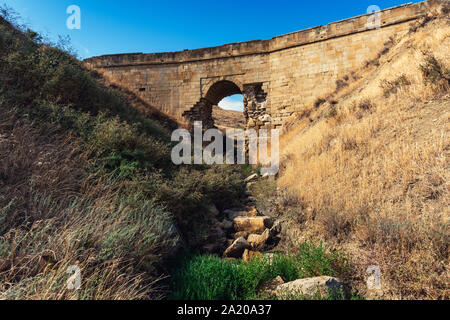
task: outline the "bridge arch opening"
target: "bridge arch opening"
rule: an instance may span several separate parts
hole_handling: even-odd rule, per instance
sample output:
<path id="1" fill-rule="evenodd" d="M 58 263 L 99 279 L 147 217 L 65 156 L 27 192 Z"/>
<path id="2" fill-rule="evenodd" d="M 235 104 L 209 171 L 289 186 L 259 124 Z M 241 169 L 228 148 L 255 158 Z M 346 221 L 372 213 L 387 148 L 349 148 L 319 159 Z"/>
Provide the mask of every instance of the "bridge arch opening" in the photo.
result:
<path id="1" fill-rule="evenodd" d="M 243 95 L 243 128 L 266 128 L 271 126 L 271 118 L 266 112 L 266 105 L 267 93 L 264 92 L 262 83 L 247 84 L 243 85 L 227 80 L 222 80 L 214 83 L 207 89 L 206 93 L 194 107 L 182 114 L 192 127 L 195 121 L 201 121 L 204 129 L 215 127 L 213 113 L 214 107 L 218 105 L 224 98 L 235 95 Z M 240 126 L 229 126 L 235 128 Z"/>
<path id="2" fill-rule="evenodd" d="M 224 99 L 231 96 L 241 95 L 242 99 L 242 106 L 243 104 L 243 93 L 240 87 L 234 82 L 226 80 L 222 80 L 214 83 L 207 89 L 206 93 L 194 107 L 183 114 L 184 117 L 188 120 L 191 125 L 196 121 L 202 121 L 204 129 L 215 127 L 245 127 L 246 120 L 243 112 L 241 117 L 238 111 L 236 116 L 231 112 L 223 111 L 218 107 Z M 234 124 L 238 117 L 240 125 L 236 126 Z M 220 121 L 224 118 L 224 121 Z M 233 115 L 235 119 L 233 120 Z"/>
<path id="3" fill-rule="evenodd" d="M 224 81 L 219 81 L 213 84 L 208 90 L 205 96 L 205 98 L 209 101 L 214 105 L 218 105 L 224 98 L 234 95 L 242 94 L 242 92 L 238 85 L 233 82 L 226 80 L 222 80 Z"/>
<path id="4" fill-rule="evenodd" d="M 247 120 L 244 114 L 244 96 L 241 94 L 236 94 L 234 95 L 228 96 L 222 99 L 218 104 L 213 106 L 213 118 L 215 126 L 221 130 L 225 130 L 229 128 L 241 129 L 245 129 L 247 125 Z"/>

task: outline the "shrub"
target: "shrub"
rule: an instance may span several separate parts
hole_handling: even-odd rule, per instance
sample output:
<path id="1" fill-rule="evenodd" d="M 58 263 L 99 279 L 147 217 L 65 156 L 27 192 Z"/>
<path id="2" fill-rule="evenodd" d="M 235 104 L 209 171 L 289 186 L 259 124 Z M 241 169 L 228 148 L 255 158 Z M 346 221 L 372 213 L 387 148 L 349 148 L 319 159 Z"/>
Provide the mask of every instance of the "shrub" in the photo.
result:
<path id="1" fill-rule="evenodd" d="M 338 213 L 330 210 L 322 210 L 317 220 L 320 222 L 325 239 L 329 240 L 335 238 L 339 240 L 343 240 L 350 233 L 352 226 L 352 222 L 350 218 L 346 215 L 342 213 Z"/>
<path id="2" fill-rule="evenodd" d="M 449 89 L 450 85 L 450 69 L 446 68 L 443 63 L 437 60 L 435 56 L 431 54 L 427 54 L 423 62 L 420 66 L 421 71 L 424 78 L 424 82 L 426 85 L 431 84 L 436 86 L 440 90 L 445 91 Z"/>
<path id="3" fill-rule="evenodd" d="M 336 104 L 331 104 L 329 107 L 329 108 L 326 114 L 325 113 L 325 118 L 335 118 L 338 114 L 338 113 L 337 109 Z"/>
<path id="4" fill-rule="evenodd" d="M 367 111 L 373 109 L 375 107 L 371 100 L 369 99 L 365 99 L 361 101 L 360 101 L 359 105 L 359 109 Z"/>
<path id="5" fill-rule="evenodd" d="M 321 107 L 320 106 L 326 102 L 326 100 L 322 98 L 318 98 L 314 103 L 314 107 L 317 108 Z"/>
<path id="6" fill-rule="evenodd" d="M 416 231 L 414 226 L 407 220 L 400 216 L 384 214 L 386 215 L 378 215 L 363 217 L 362 225 L 365 229 L 364 236 L 367 243 L 371 245 L 377 244 L 396 250 L 403 252 L 411 252 L 416 246 L 420 244 L 422 235 Z"/>
<path id="7" fill-rule="evenodd" d="M 100 257 L 105 260 L 116 258 L 133 259 L 136 263 L 135 268 L 144 267 L 148 272 L 155 262 L 159 260 L 159 255 L 164 255 L 171 251 L 176 245 L 178 241 L 178 236 L 174 227 L 170 214 L 165 209 L 151 201 L 134 196 L 122 200 L 120 204 L 109 219 L 116 221 L 109 229 L 105 231 L 101 245 Z"/>
<path id="8" fill-rule="evenodd" d="M 347 84 L 346 80 L 340 79 L 336 81 L 336 90 L 337 92 L 344 88 L 348 86 L 348 82 Z"/>
<path id="9" fill-rule="evenodd" d="M 383 90 L 383 93 L 386 98 L 393 94 L 397 93 L 398 89 L 403 86 L 407 86 L 411 84 L 410 80 L 407 78 L 405 74 L 404 74 L 392 81 L 385 80 L 381 81 L 380 85 Z"/>

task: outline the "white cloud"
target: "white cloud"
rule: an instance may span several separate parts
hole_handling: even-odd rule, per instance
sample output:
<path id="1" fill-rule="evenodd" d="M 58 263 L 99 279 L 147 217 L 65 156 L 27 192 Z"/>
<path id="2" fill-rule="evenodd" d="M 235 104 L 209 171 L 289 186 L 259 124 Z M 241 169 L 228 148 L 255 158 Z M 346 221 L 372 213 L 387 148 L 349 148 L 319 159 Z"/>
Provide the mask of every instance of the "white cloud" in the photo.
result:
<path id="1" fill-rule="evenodd" d="M 244 107 L 242 99 L 242 96 L 240 96 L 240 99 L 233 97 L 229 97 L 225 98 L 219 103 L 219 107 L 223 109 L 228 110 L 243 112 Z"/>

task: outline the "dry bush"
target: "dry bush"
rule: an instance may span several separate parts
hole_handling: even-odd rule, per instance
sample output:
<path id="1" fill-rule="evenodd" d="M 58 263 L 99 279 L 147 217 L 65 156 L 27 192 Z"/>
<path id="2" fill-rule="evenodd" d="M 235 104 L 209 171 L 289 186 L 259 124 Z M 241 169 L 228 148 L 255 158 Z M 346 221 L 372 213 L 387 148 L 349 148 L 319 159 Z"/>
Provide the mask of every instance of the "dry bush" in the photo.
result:
<path id="1" fill-rule="evenodd" d="M 411 84 L 411 83 L 407 77 L 404 74 L 391 81 L 385 80 L 381 80 L 383 81 L 379 84 L 383 90 L 384 95 L 386 98 L 393 94 L 397 93 L 398 89 L 402 86 L 407 86 Z"/>
<path id="2" fill-rule="evenodd" d="M 426 85 L 430 84 L 435 86 L 439 91 L 446 92 L 450 90 L 450 68 L 445 67 L 441 62 L 437 60 L 435 56 L 431 54 L 426 54 L 424 61 L 420 66 L 424 79 Z"/>

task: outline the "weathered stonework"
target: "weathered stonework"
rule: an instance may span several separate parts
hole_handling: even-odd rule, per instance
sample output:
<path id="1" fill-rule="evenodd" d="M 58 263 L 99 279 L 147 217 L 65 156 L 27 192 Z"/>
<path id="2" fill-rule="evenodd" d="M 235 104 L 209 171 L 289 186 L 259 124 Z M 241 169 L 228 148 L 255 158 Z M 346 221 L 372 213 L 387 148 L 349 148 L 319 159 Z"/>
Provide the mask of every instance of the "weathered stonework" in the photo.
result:
<path id="1" fill-rule="evenodd" d="M 211 106 L 216 105 L 227 96 L 240 93 L 244 95 L 245 115 L 249 123 L 249 127 L 280 127 L 286 118 L 312 104 L 319 97 L 332 91 L 336 85 L 336 80 L 377 56 L 391 36 L 408 32 L 411 22 L 425 15 L 430 8 L 440 2 L 432 0 L 415 4 L 409 4 L 381 11 L 381 28 L 371 29 L 367 21 L 373 17 L 369 14 L 276 37 L 269 40 L 260 40 L 231 44 L 209 48 L 170 53 L 105 55 L 84 60 L 87 66 L 100 72 L 110 82 L 127 88 L 152 105 L 182 121 L 189 122 L 202 119 L 205 128 L 212 125 Z"/>

